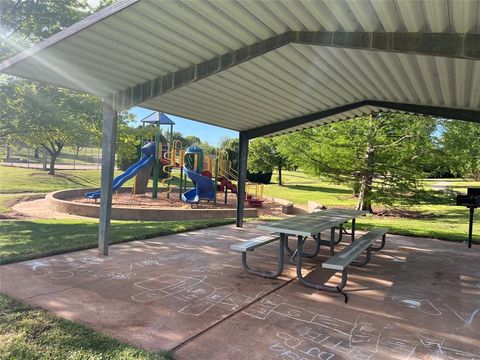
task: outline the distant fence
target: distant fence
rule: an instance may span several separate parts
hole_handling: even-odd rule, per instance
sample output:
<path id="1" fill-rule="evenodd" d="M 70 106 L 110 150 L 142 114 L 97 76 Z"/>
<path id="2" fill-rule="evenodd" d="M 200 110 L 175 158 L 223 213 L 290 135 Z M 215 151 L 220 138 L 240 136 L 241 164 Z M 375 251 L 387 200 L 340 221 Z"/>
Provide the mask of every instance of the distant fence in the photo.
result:
<path id="1" fill-rule="evenodd" d="M 2 145 L 0 148 L 0 164 L 18 167 L 35 168 L 48 170 L 50 163 L 50 154 L 42 148 L 33 149 L 23 145 L 6 146 Z M 64 170 L 87 169 L 100 169 L 101 165 L 101 149 L 96 147 L 86 146 L 77 149 L 65 146 L 56 161 L 55 168 Z"/>

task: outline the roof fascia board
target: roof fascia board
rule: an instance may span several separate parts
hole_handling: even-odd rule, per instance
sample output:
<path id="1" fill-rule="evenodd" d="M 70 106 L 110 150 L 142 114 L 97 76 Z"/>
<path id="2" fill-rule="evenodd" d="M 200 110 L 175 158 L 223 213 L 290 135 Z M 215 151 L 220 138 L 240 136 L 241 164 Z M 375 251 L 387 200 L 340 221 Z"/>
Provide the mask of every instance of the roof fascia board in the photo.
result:
<path id="1" fill-rule="evenodd" d="M 10 67 L 33 56 L 38 53 L 47 49 L 74 35 L 119 12 L 131 6 L 140 1 L 141 0 L 119 0 L 113 4 L 104 8 L 97 12 L 50 37 L 44 40 L 31 48 L 11 57 L 0 63 L 0 73 L 5 71 Z"/>
<path id="2" fill-rule="evenodd" d="M 480 122 L 480 111 L 454 108 L 439 107 L 404 103 L 398 103 L 374 100 L 365 100 L 325 110 L 307 115 L 286 120 L 269 125 L 247 130 L 243 132 L 249 139 L 266 136 L 283 131 L 315 121 L 359 108 L 365 106 L 372 106 L 382 108 L 438 117 L 475 122 Z"/>
<path id="3" fill-rule="evenodd" d="M 480 122 L 480 110 L 475 110 L 455 108 L 431 106 L 405 103 L 400 103 L 383 101 L 373 100 L 367 100 L 366 105 L 374 106 L 378 107 L 407 112 L 449 119 L 461 120 L 473 122 Z"/>
<path id="4" fill-rule="evenodd" d="M 480 34 L 448 33 L 424 33 L 402 32 L 389 32 L 385 33 L 375 32 L 319 32 L 297 31 L 293 42 L 310 45 L 316 45 L 374 51 L 393 52 L 420 55 L 425 55 L 466 59 L 480 60 Z"/>
<path id="5" fill-rule="evenodd" d="M 412 33 L 387 33 L 353 32 L 290 31 L 237 50 L 162 76 L 119 92 L 115 96 L 115 108 L 120 110 L 135 106 L 181 87 L 200 80 L 291 43 L 336 47 L 360 50 L 403 53 L 480 60 L 480 34 Z"/>
<path id="6" fill-rule="evenodd" d="M 348 104 L 306 115 L 263 126 L 256 128 L 247 130 L 243 132 L 246 137 L 250 139 L 265 136 L 292 128 L 298 126 L 339 114 L 362 107 L 368 104 L 366 101 L 357 102 Z"/>

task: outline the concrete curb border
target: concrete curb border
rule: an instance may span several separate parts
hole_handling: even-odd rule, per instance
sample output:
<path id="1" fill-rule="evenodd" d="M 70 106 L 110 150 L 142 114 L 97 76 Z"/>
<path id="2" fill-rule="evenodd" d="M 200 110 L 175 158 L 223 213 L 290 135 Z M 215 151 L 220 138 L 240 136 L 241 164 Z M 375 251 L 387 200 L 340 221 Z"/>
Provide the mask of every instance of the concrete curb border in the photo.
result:
<path id="1" fill-rule="evenodd" d="M 156 221 L 195 220 L 229 218 L 236 218 L 236 209 L 194 209 L 135 207 L 130 208 L 124 207 L 113 207 L 111 216 L 112 220 L 133 220 Z M 82 196 L 85 192 L 97 190 L 98 189 L 70 189 L 68 190 L 62 190 L 47 194 L 46 197 L 47 208 L 54 211 L 93 218 L 99 218 L 100 204 L 95 204 L 78 203 L 68 200 L 74 197 Z M 258 217 L 258 209 L 252 208 L 246 208 L 244 217 Z M 122 188 L 119 192 L 126 193 L 130 193 L 132 188 Z"/>

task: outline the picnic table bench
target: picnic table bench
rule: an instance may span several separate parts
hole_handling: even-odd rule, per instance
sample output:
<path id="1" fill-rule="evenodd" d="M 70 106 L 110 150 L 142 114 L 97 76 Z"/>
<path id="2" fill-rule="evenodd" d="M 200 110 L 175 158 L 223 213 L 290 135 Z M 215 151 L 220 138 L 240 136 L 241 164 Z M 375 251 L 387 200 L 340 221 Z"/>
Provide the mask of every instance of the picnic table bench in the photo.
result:
<path id="1" fill-rule="evenodd" d="M 364 215 L 365 211 L 341 209 L 330 209 L 330 210 L 303 215 L 265 224 L 257 225 L 259 229 L 270 231 L 269 235 L 257 237 L 231 246 L 231 250 L 242 252 L 242 264 L 245 271 L 252 274 L 268 278 L 275 278 L 283 272 L 284 264 L 284 250 L 296 258 L 296 266 L 297 278 L 304 285 L 319 290 L 342 293 L 347 303 L 348 297 L 342 290 L 346 285 L 348 278 L 348 265 L 364 266 L 370 261 L 372 251 L 380 251 L 384 246 L 388 229 L 374 229 L 355 240 L 355 218 Z M 315 257 L 319 252 L 321 243 L 329 245 L 331 257 L 322 264 L 322 268 L 342 272 L 342 278 L 339 284 L 335 286 L 314 283 L 304 278 L 302 274 L 302 263 L 304 257 Z M 274 271 L 268 271 L 251 268 L 247 262 L 247 252 L 279 240 L 278 253 L 278 269 Z M 335 255 L 334 245 L 342 239 L 341 235 L 344 224 L 348 221 L 352 221 L 351 238 L 352 242 Z M 304 253 L 303 248 L 304 244 L 309 236 L 315 240 L 316 246 L 313 253 Z M 297 246 L 295 251 L 289 248 L 288 237 L 293 235 L 297 237 Z M 321 232 L 331 230 L 330 238 L 328 242 L 321 239 Z M 355 260 L 366 250 L 365 260 L 361 262 Z M 373 244 L 377 239 L 381 239 L 381 245 L 374 247 Z M 339 228 L 339 237 L 337 242 L 335 239 L 335 230 Z"/>

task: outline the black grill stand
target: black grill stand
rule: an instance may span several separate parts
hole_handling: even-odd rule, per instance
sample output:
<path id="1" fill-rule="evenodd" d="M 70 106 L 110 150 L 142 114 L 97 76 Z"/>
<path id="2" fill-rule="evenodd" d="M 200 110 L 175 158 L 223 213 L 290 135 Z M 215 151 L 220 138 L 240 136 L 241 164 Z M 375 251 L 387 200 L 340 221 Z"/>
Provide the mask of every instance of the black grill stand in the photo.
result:
<path id="1" fill-rule="evenodd" d="M 474 213 L 475 207 L 468 207 L 470 211 L 469 214 L 470 214 L 469 221 L 469 233 L 468 244 L 468 248 L 471 248 L 472 244 L 473 230 L 473 225 Z"/>
<path id="2" fill-rule="evenodd" d="M 456 205 L 462 206 L 466 206 L 469 210 L 469 231 L 468 244 L 468 248 L 471 248 L 472 244 L 473 232 L 474 210 L 475 208 L 480 207 L 480 187 L 471 187 L 467 189 L 467 195 L 463 195 L 461 194 L 457 195 L 456 200 Z"/>

